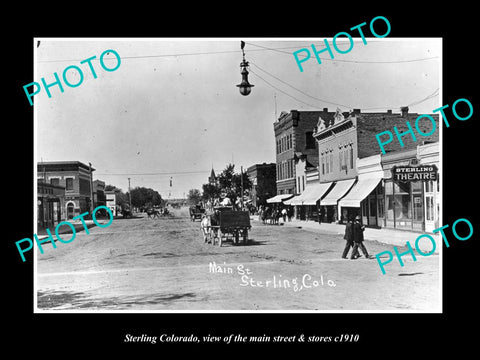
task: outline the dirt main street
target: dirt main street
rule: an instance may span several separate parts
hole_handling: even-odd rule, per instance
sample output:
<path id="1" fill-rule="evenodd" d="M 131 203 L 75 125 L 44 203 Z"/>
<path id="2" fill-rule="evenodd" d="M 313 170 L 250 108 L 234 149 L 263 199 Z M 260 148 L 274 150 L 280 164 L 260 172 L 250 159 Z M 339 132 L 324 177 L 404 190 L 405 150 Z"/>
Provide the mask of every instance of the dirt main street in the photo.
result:
<path id="1" fill-rule="evenodd" d="M 291 226 L 265 225 L 253 220 L 248 245 L 223 244 L 222 248 L 203 243 L 199 221 L 191 222 L 186 209 L 176 210 L 174 216 L 148 220 L 147 216 L 130 219 L 117 219 L 107 228 L 89 228 L 90 234 L 78 231 L 76 239 L 69 244 L 58 243 L 56 250 L 44 244 L 45 254 L 37 253 L 37 311 L 48 310 L 88 311 L 95 310 L 116 311 L 193 310 L 304 310 L 355 311 L 360 310 L 437 312 L 441 310 L 440 271 L 438 254 L 427 257 L 418 256 L 415 263 L 409 254 L 403 257 L 406 266 L 401 267 L 396 260 L 388 265 L 386 274 L 382 275 L 376 259 L 345 260 L 340 257 L 345 243 L 340 235 L 309 231 Z M 365 245 L 371 255 L 387 250 L 392 250 L 392 246 L 366 240 Z"/>

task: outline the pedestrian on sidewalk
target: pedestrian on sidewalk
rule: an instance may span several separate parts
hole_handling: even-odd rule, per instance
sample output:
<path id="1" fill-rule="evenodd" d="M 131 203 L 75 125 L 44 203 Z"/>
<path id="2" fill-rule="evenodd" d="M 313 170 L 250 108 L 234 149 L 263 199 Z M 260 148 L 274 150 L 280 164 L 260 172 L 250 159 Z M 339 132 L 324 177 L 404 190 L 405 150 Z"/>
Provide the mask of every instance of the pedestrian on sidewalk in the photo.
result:
<path id="1" fill-rule="evenodd" d="M 355 259 L 361 256 L 360 255 L 358 249 L 359 248 L 360 248 L 367 259 L 371 258 L 370 257 L 366 248 L 364 244 L 363 245 L 364 238 L 363 231 L 364 233 L 365 226 L 360 223 L 360 217 L 358 214 L 355 218 L 355 221 L 353 225 L 353 240 L 354 244 L 352 252 L 351 259 Z"/>
<path id="2" fill-rule="evenodd" d="M 286 208 L 283 208 L 281 212 L 283 219 L 284 224 L 286 222 L 287 212 Z"/>
<path id="3" fill-rule="evenodd" d="M 344 239 L 346 240 L 346 245 L 343 252 L 342 257 L 342 258 L 347 259 L 347 255 L 350 248 L 354 246 L 353 239 L 353 218 L 349 217 L 346 224 L 345 231 Z"/>

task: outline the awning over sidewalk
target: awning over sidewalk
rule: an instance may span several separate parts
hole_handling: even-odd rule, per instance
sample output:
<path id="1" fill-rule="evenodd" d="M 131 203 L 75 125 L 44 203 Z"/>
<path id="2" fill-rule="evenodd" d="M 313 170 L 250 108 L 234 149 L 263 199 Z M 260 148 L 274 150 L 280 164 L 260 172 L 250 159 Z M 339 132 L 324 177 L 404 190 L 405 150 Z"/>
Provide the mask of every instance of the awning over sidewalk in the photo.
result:
<path id="1" fill-rule="evenodd" d="M 296 203 L 297 201 L 297 197 L 298 199 L 299 195 L 296 195 L 291 198 L 287 200 L 283 201 L 283 204 L 288 205 L 301 205 Z"/>
<path id="2" fill-rule="evenodd" d="M 266 200 L 267 203 L 282 203 L 282 201 L 292 198 L 295 195 L 293 194 L 280 194 Z"/>
<path id="3" fill-rule="evenodd" d="M 382 174 L 378 174 L 374 176 L 364 176 L 359 175 L 358 181 L 355 185 L 345 197 L 338 202 L 339 206 L 344 207 L 360 207 L 361 201 L 365 199 L 375 188 L 382 179 Z"/>
<path id="4" fill-rule="evenodd" d="M 332 190 L 322 199 L 320 205 L 337 205 L 337 201 L 340 199 L 350 190 L 354 183 L 356 179 L 354 178 L 355 179 L 350 179 L 338 181 L 336 183 Z"/>
<path id="5" fill-rule="evenodd" d="M 316 205 L 316 202 L 321 199 L 321 198 L 328 190 L 332 184 L 332 182 L 328 182 L 330 183 L 320 183 L 313 185 L 309 185 L 301 195 L 304 195 L 302 205 Z"/>

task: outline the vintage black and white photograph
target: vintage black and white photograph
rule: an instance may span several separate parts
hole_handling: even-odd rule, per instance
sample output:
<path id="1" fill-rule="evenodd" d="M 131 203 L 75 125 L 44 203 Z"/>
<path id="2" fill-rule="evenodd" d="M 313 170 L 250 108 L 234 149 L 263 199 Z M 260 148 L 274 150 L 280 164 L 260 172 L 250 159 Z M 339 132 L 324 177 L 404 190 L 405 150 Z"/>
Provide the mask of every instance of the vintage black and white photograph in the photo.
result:
<path id="1" fill-rule="evenodd" d="M 25 88 L 25 107 L 34 104 L 35 130 L 35 240 L 33 245 L 35 313 L 119 312 L 340 312 L 442 313 L 442 238 L 436 230 L 442 226 L 442 107 L 442 38 L 376 38 L 365 30 L 365 37 L 306 38 L 34 38 L 35 70 L 34 82 Z M 27 252 L 27 243 L 19 245 Z"/>

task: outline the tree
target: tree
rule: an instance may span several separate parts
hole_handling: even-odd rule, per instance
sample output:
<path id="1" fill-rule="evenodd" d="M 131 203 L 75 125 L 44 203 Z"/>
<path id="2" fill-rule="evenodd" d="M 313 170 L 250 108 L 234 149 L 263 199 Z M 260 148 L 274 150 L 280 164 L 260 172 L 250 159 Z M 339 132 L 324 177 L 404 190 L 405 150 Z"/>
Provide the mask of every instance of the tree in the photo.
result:
<path id="1" fill-rule="evenodd" d="M 205 201 L 209 201 L 213 203 L 215 199 L 219 199 L 221 191 L 220 187 L 209 183 L 210 184 L 203 184 L 202 189 L 203 190 L 202 199 Z"/>
<path id="2" fill-rule="evenodd" d="M 201 201 L 202 197 L 200 190 L 196 189 L 190 189 L 188 192 L 187 197 L 189 204 L 192 205 L 199 203 Z"/>
<path id="3" fill-rule="evenodd" d="M 243 172 L 243 174 L 235 174 L 234 169 L 235 165 L 229 163 L 226 168 L 219 175 L 219 185 L 221 193 L 224 197 L 229 197 L 233 204 L 236 202 L 237 198 L 241 197 L 242 185 L 242 177 L 243 179 L 243 187 L 244 195 L 248 194 L 252 187 L 252 183 L 247 174 L 248 173 Z"/>
<path id="4" fill-rule="evenodd" d="M 131 200 L 132 206 L 137 207 L 149 207 L 153 206 L 162 205 L 162 199 L 159 193 L 153 189 L 142 187 L 137 187 L 131 190 Z"/>

